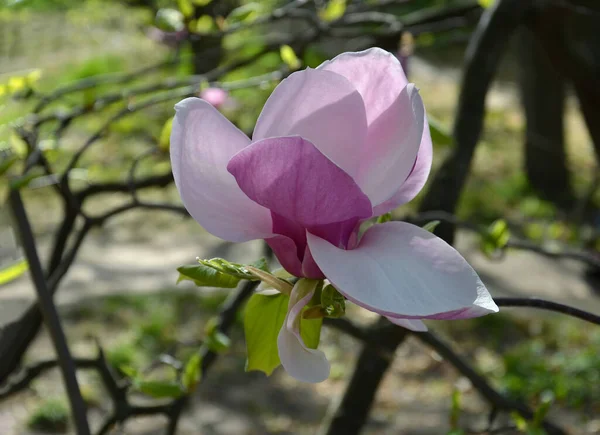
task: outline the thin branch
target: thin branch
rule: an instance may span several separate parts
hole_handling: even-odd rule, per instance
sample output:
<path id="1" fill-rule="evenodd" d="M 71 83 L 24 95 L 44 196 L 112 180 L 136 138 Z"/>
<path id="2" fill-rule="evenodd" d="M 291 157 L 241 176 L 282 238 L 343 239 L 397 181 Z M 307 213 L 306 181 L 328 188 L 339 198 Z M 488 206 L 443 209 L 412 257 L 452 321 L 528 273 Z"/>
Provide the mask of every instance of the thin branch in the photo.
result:
<path id="1" fill-rule="evenodd" d="M 73 419 L 79 435 L 89 435 L 90 431 L 88 423 L 86 406 L 81 394 L 76 376 L 76 368 L 70 353 L 67 342 L 56 307 L 44 276 L 43 270 L 38 256 L 31 228 L 18 190 L 10 190 L 10 202 L 23 247 L 29 266 L 30 274 L 36 290 L 40 308 L 49 331 L 59 360 L 61 370 L 70 402 Z"/>
<path id="2" fill-rule="evenodd" d="M 530 307 L 561 313 L 587 321 L 595 324 L 600 325 L 600 316 L 594 314 L 580 309 L 559 303 L 534 297 L 528 298 L 506 297 L 494 297 L 494 300 L 498 306 L 507 307 Z"/>

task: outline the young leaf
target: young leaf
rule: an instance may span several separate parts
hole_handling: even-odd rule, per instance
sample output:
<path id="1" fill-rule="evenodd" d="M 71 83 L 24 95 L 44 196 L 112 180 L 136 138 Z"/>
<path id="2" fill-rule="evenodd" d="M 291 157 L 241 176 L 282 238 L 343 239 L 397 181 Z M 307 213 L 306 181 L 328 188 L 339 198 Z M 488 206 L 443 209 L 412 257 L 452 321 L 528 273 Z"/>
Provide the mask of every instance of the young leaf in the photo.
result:
<path id="1" fill-rule="evenodd" d="M 191 0 L 177 0 L 178 7 L 184 17 L 188 18 L 192 16 L 194 12 L 194 5 L 193 5 Z"/>
<path id="2" fill-rule="evenodd" d="M 136 380 L 134 383 L 135 388 L 141 392 L 155 398 L 173 398 L 180 397 L 185 392 L 181 385 L 177 382 L 171 381 L 150 381 Z"/>
<path id="3" fill-rule="evenodd" d="M 345 299 L 332 285 L 328 285 L 323 288 L 321 295 L 321 305 L 325 311 L 327 316 L 335 318 L 342 317 L 345 313 Z"/>
<path id="4" fill-rule="evenodd" d="M 329 22 L 336 20 L 342 17 L 346 10 L 346 0 L 330 0 L 325 8 L 319 11 L 319 15 L 322 20 Z"/>
<path id="5" fill-rule="evenodd" d="M 270 375 L 274 369 L 280 365 L 280 361 L 277 346 L 277 338 L 286 316 L 289 299 L 288 295 L 280 294 L 269 296 L 254 293 L 248 302 L 244 312 L 244 328 L 246 340 L 247 358 L 246 371 L 256 370 L 264 372 L 266 375 Z"/>
<path id="6" fill-rule="evenodd" d="M 201 367 L 202 359 L 200 353 L 196 352 L 186 363 L 183 371 L 182 378 L 182 383 L 187 392 L 193 391 L 199 382 L 201 378 Z"/>
<path id="7" fill-rule="evenodd" d="M 165 123 L 161 131 L 158 146 L 161 151 L 167 152 L 170 147 L 170 138 L 172 127 L 174 117 L 170 117 Z"/>
<path id="8" fill-rule="evenodd" d="M 202 286 L 224 288 L 236 288 L 240 280 L 241 279 L 218 271 L 213 268 L 200 264 L 199 264 L 181 266 L 177 269 L 180 274 L 178 281 L 178 283 L 184 280 L 189 280 L 194 282 L 198 286 Z"/>
<path id="9" fill-rule="evenodd" d="M 377 222 L 378 224 L 388 222 L 392 220 L 392 214 L 388 212 L 378 217 Z"/>
<path id="10" fill-rule="evenodd" d="M 440 221 L 439 220 L 436 220 L 429 222 L 422 227 L 424 229 L 432 233 L 433 233 L 435 229 L 440 223 Z"/>
<path id="11" fill-rule="evenodd" d="M 280 54 L 281 58 L 287 65 L 291 70 L 295 70 L 301 67 L 301 63 L 294 51 L 289 45 L 282 45 L 280 48 Z"/>
<path id="12" fill-rule="evenodd" d="M 0 269 L 0 285 L 4 284 L 16 279 L 23 274 L 28 270 L 28 263 L 26 260 L 22 260 L 15 263 Z"/>
<path id="13" fill-rule="evenodd" d="M 213 329 L 212 333 L 206 337 L 206 344 L 210 350 L 216 353 L 220 353 L 225 351 L 231 347 L 231 341 L 229 337 L 217 329 Z"/>

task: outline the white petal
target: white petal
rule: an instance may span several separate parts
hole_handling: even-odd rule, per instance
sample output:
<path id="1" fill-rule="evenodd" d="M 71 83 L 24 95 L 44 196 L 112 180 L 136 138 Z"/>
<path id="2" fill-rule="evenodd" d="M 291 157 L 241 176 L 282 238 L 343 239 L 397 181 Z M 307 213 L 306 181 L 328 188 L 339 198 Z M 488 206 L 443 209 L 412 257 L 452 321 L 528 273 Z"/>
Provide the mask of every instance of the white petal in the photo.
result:
<path id="1" fill-rule="evenodd" d="M 302 382 L 317 383 L 324 381 L 329 377 L 330 365 L 323 351 L 306 347 L 300 333 L 302 310 L 310 301 L 315 292 L 317 281 L 302 279 L 295 284 L 290 297 L 287 316 L 278 337 L 278 349 L 281 362 L 285 370 L 293 377 Z"/>
<path id="2" fill-rule="evenodd" d="M 308 245 L 315 261 L 329 280 L 351 301 L 379 314 L 396 318 L 442 318 L 471 317 L 498 311 L 497 307 L 475 271 L 457 251 L 441 239 L 421 228 L 404 222 L 390 222 L 376 225 L 368 229 L 354 250 L 343 250 L 316 236 L 307 233 Z"/>
<path id="3" fill-rule="evenodd" d="M 176 113 L 172 128 L 170 149 L 172 169 L 175 182 L 185 207 L 194 219 L 209 232 L 223 239 L 235 242 L 240 242 L 272 236 L 272 223 L 269 210 L 253 202 L 240 190 L 235 179 L 225 168 L 231 157 L 250 143 L 249 138 L 232 124 L 210 104 L 198 98 L 188 98 L 175 105 Z"/>

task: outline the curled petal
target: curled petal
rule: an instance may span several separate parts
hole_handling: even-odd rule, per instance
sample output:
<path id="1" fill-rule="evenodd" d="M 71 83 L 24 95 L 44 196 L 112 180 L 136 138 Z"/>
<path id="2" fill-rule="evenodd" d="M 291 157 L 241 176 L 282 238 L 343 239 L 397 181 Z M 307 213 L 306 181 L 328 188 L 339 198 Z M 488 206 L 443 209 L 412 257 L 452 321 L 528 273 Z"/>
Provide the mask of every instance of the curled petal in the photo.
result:
<path id="1" fill-rule="evenodd" d="M 406 180 L 404 182 L 391 198 L 380 204 L 374 207 L 373 215 L 378 216 L 384 214 L 412 200 L 421 190 L 425 184 L 430 172 L 433 158 L 433 152 L 432 141 L 428 124 L 427 117 L 425 116 L 423 132 L 415 164 Z"/>
<path id="2" fill-rule="evenodd" d="M 362 190 L 369 198 L 374 207 L 388 200 L 398 191 L 408 178 L 416 162 L 425 125 L 425 109 L 417 88 L 412 84 L 408 84 L 388 109 L 379 116 L 369 127 L 366 145 L 360 155 L 360 166 L 355 179 Z"/>
<path id="3" fill-rule="evenodd" d="M 281 362 L 286 371 L 293 377 L 300 381 L 314 383 L 322 382 L 328 378 L 330 370 L 330 364 L 322 351 L 308 348 L 305 344 L 300 333 L 302 310 L 310 301 L 316 289 L 317 281 L 302 279 L 296 283 L 291 294 L 286 318 L 278 337 L 278 349 Z"/>
<path id="4" fill-rule="evenodd" d="M 253 142 L 272 137 L 298 135 L 311 142 L 327 157 L 351 176 L 355 175 L 359 161 L 356 157 L 356 150 L 363 148 L 367 133 L 367 126 L 365 106 L 359 93 L 345 77 L 330 71 L 307 69 L 292 74 L 280 83 L 268 99 L 258 119 L 253 136 Z"/>
<path id="5" fill-rule="evenodd" d="M 322 70 L 334 72 L 347 78 L 362 96 L 366 110 L 367 119 L 369 126 L 387 110 L 408 83 L 407 79 L 400 63 L 394 55 L 380 48 L 371 48 L 360 52 L 343 53 L 319 66 L 317 70 Z"/>
<path id="6" fill-rule="evenodd" d="M 350 300 L 357 304 L 387 317 L 400 318 L 444 318 L 473 317 L 499 311 L 484 285 L 474 270 L 458 252 L 440 238 L 419 227 L 404 222 L 389 222 L 376 225 L 367 230 L 355 249 L 343 250 L 308 232 L 307 241 L 315 261 L 329 280 Z"/>
<path id="7" fill-rule="evenodd" d="M 182 101 L 175 106 L 176 111 L 171 134 L 170 156 L 175 183 L 186 208 L 193 218 L 209 232 L 223 239 L 235 242 L 241 242 L 270 236 L 272 224 L 270 211 L 249 199 L 239 188 L 234 177 L 227 170 L 227 164 L 231 157 L 250 143 L 250 139 L 233 125 L 210 104 L 198 98 L 189 98 Z"/>

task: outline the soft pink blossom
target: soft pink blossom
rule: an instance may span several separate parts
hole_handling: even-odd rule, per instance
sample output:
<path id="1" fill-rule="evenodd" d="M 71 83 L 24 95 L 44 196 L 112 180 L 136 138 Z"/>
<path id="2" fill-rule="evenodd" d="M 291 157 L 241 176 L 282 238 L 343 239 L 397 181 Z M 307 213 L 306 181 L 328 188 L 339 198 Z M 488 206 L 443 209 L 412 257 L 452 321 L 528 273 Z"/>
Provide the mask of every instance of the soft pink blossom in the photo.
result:
<path id="1" fill-rule="evenodd" d="M 328 280 L 350 301 L 388 317 L 392 322 L 414 330 L 427 330 L 421 319 L 454 319 L 480 316 L 498 310 L 478 275 L 456 250 L 426 230 L 407 223 L 396 222 L 374 225 L 359 238 L 358 230 L 361 222 L 390 211 L 414 198 L 424 185 L 431 167 L 432 147 L 425 110 L 417 88 L 408 82 L 400 64 L 394 56 L 380 49 L 371 49 L 357 53 L 344 53 L 318 67 L 293 73 L 277 87 L 264 106 L 251 140 L 209 104 L 197 98 L 187 99 L 177 104 L 171 139 L 171 161 L 176 184 L 187 210 L 206 230 L 223 239 L 236 242 L 265 238 L 284 268 L 295 276 Z M 307 351 L 296 331 L 298 314 L 311 298 L 294 292 L 291 297 L 288 318 L 280 336 L 280 356 L 284 368 L 301 380 L 315 382 L 323 380 L 328 372 L 321 354 Z M 310 363 L 313 370 L 303 370 L 297 366 Z"/>
<path id="2" fill-rule="evenodd" d="M 227 91 L 220 88 L 209 87 L 205 89 L 200 92 L 200 98 L 201 98 L 216 108 L 220 108 L 228 101 L 229 95 Z"/>

